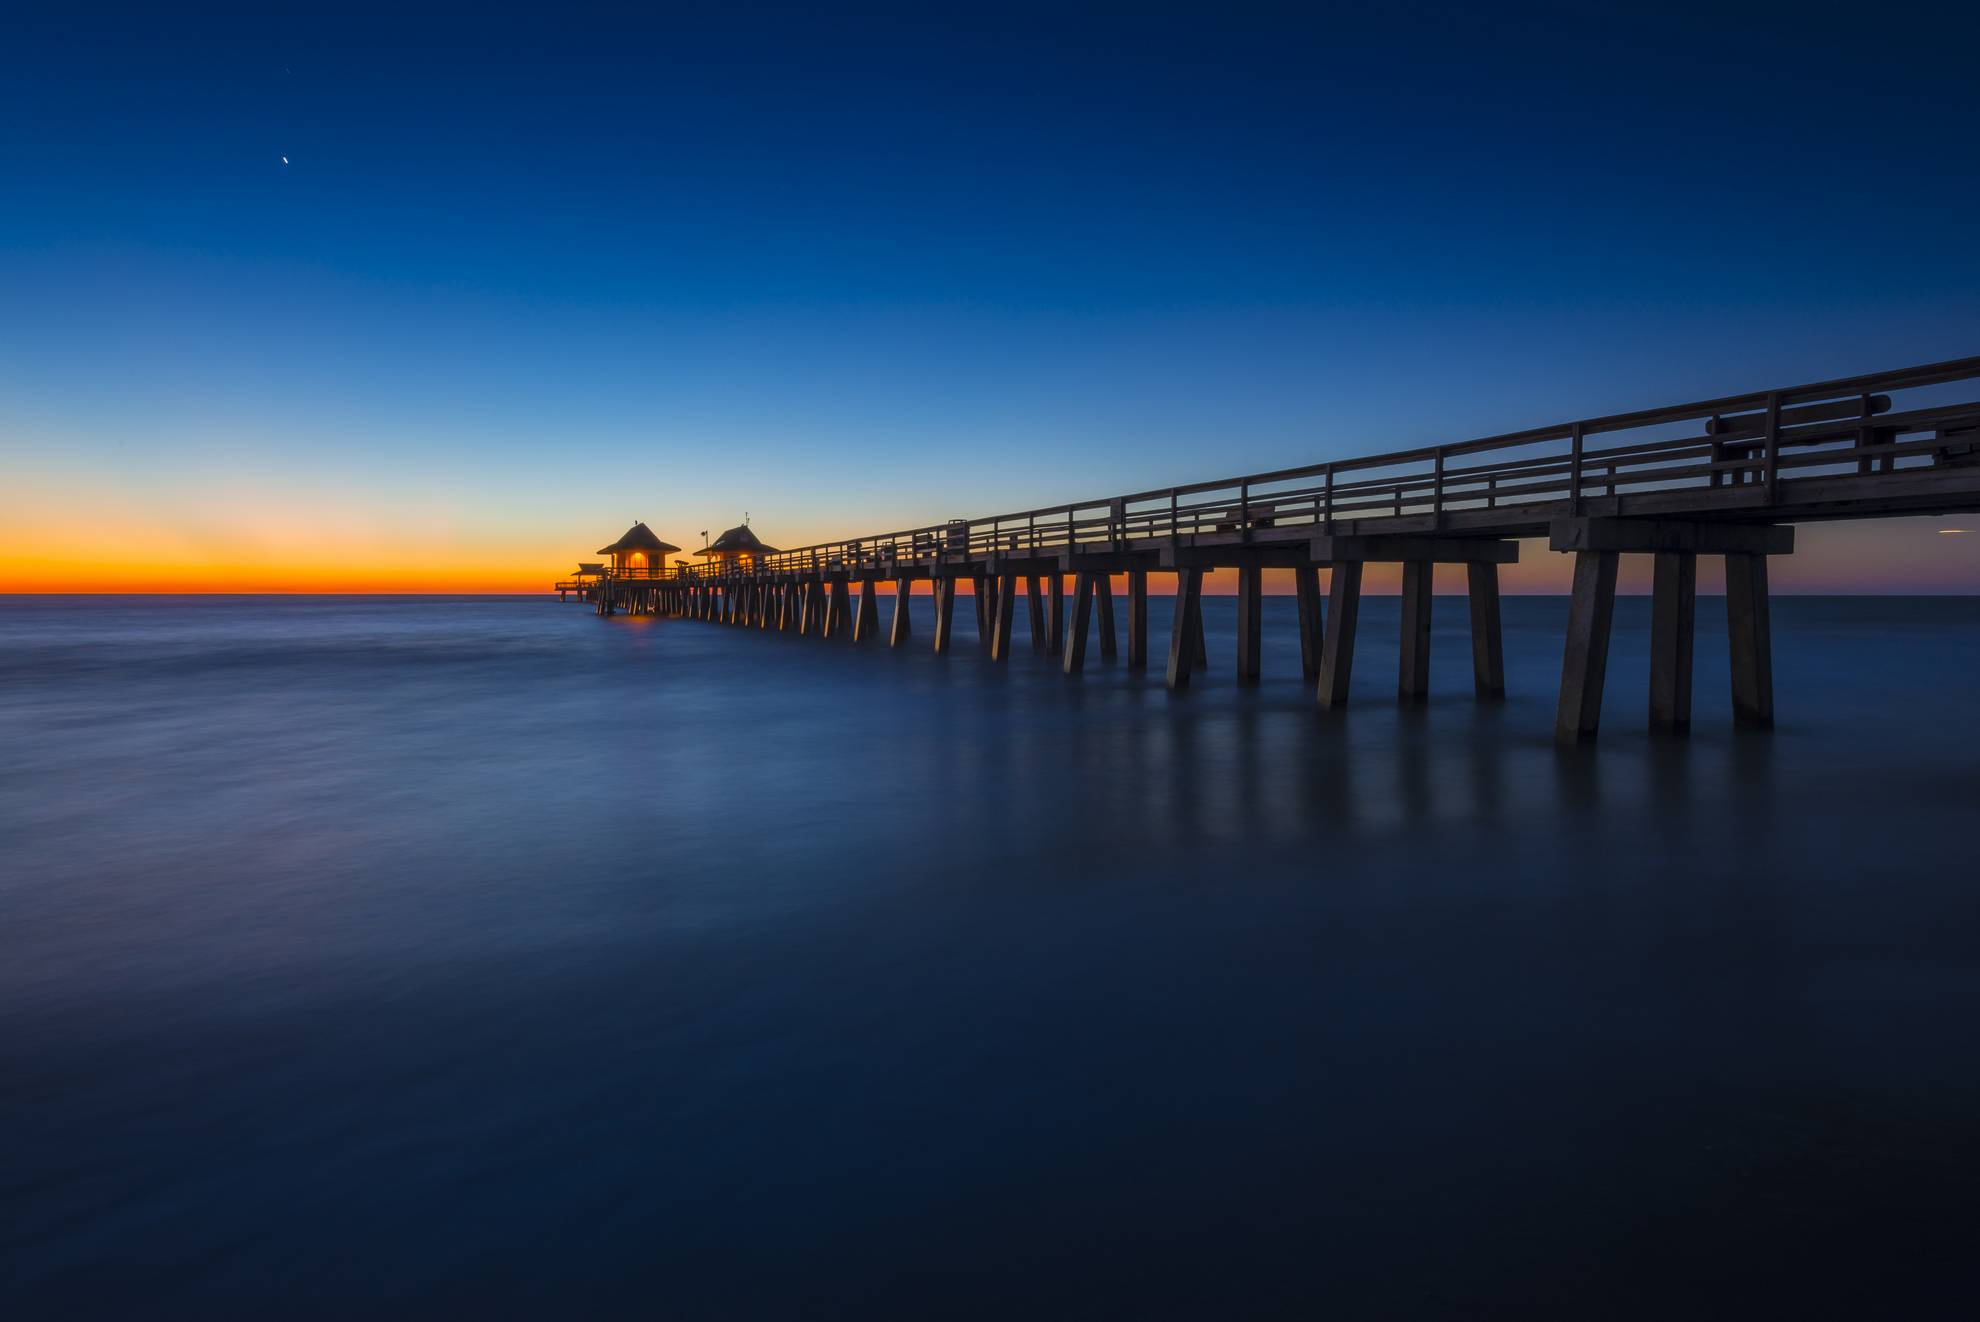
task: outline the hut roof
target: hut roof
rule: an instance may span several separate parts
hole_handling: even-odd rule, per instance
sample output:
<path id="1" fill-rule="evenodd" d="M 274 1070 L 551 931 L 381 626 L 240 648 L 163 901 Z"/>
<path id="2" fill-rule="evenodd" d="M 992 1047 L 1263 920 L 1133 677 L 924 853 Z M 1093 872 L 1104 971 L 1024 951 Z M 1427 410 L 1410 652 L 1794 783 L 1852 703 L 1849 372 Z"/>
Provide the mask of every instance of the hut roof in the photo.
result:
<path id="1" fill-rule="evenodd" d="M 677 552 L 682 548 L 663 542 L 642 521 L 633 525 L 617 542 L 599 549 L 597 554 L 606 555 L 622 552 L 640 551 L 670 553 Z"/>
<path id="2" fill-rule="evenodd" d="M 746 524 L 725 531 L 712 543 L 694 554 L 706 556 L 727 553 L 777 554 L 778 550 L 762 543 Z"/>
<path id="3" fill-rule="evenodd" d="M 597 575 L 604 573 L 605 567 L 602 563 L 579 562 L 576 573 L 580 575 Z"/>

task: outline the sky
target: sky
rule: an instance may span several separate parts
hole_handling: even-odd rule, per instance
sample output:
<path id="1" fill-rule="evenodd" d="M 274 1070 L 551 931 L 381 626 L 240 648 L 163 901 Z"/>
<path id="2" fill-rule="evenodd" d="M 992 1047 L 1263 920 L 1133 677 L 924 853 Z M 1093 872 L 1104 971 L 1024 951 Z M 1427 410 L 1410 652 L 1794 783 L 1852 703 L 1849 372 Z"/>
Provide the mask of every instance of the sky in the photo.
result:
<path id="1" fill-rule="evenodd" d="M 1716 7 L 1220 6 L 461 6 L 10 9 L 0 64 L 0 591 L 536 591 L 639 519 L 684 547 L 748 517 L 766 542 L 788 546 L 1980 353 L 1977 16 L 1941 5 Z M 1980 518 L 1809 527 L 1773 579 L 1782 591 L 1980 591 Z M 1566 558 L 1529 549 L 1509 588 L 1559 591 Z"/>

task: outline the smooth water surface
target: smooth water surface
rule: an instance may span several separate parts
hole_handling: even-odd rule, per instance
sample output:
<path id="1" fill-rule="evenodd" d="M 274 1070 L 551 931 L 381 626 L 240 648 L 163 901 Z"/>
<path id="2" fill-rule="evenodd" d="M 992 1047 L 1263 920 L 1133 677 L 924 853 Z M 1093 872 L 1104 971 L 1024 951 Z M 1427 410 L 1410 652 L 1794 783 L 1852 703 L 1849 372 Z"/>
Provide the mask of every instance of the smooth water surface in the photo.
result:
<path id="1" fill-rule="evenodd" d="M 1507 599 L 1508 701 L 1473 701 L 1462 598 L 1438 598 L 1431 702 L 1397 708 L 1394 599 L 1365 603 L 1353 707 L 1323 715 L 1300 682 L 1290 600 L 1269 599 L 1264 684 L 1233 686 L 1231 601 L 1210 600 L 1211 668 L 1182 696 L 1095 654 L 1079 681 L 1025 648 L 1002 669 L 978 655 L 965 600 L 954 655 L 932 656 L 925 598 L 915 647 L 895 652 L 687 621 L 600 617 L 548 599 L 0 599 L 0 1296 L 6 1316 L 1204 1317 L 1946 1315 L 1976 1280 L 1970 1235 L 1980 1183 L 1980 922 L 1972 832 L 1980 786 L 1980 600 L 1777 600 L 1778 731 L 1731 731 L 1721 602 L 1701 599 L 1696 733 L 1682 741 L 1645 733 L 1645 603 L 1620 603 L 1602 740 L 1563 752 L 1550 741 L 1565 603 Z"/>

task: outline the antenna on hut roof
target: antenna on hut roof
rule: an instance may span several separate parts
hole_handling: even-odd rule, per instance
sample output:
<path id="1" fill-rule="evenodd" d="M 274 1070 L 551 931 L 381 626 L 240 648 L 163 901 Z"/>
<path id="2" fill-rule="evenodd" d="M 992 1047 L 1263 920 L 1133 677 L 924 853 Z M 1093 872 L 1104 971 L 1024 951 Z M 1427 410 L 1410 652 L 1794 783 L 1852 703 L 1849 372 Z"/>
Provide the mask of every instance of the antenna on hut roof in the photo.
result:
<path id="1" fill-rule="evenodd" d="M 703 537 L 705 547 L 708 543 L 708 537 L 709 535 L 707 530 L 702 530 L 700 535 Z"/>
<path id="2" fill-rule="evenodd" d="M 745 526 L 748 526 L 750 521 L 750 515 L 746 510 L 745 515 Z"/>

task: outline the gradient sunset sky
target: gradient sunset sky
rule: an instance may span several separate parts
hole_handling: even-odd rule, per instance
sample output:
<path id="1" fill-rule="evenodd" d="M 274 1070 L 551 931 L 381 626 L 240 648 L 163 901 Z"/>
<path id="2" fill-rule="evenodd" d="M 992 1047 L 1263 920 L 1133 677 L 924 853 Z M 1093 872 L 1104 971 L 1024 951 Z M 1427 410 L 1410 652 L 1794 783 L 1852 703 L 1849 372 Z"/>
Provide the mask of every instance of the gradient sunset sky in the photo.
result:
<path id="1" fill-rule="evenodd" d="M 1616 410 L 1980 353 L 1980 99 L 1973 9 L 1851 5 L 1604 13 L 1593 7 L 1014 7 L 528 6 L 340 6 L 287 17 L 256 7 L 9 12 L 0 63 L 0 589 L 533 591 L 639 519 L 684 547 L 744 517 L 778 546 L 1473 435 Z M 1784 590 L 1980 591 L 1980 519 L 1809 528 L 1774 580 Z M 1510 586 L 1557 591 L 1565 559 L 1531 551 Z"/>

